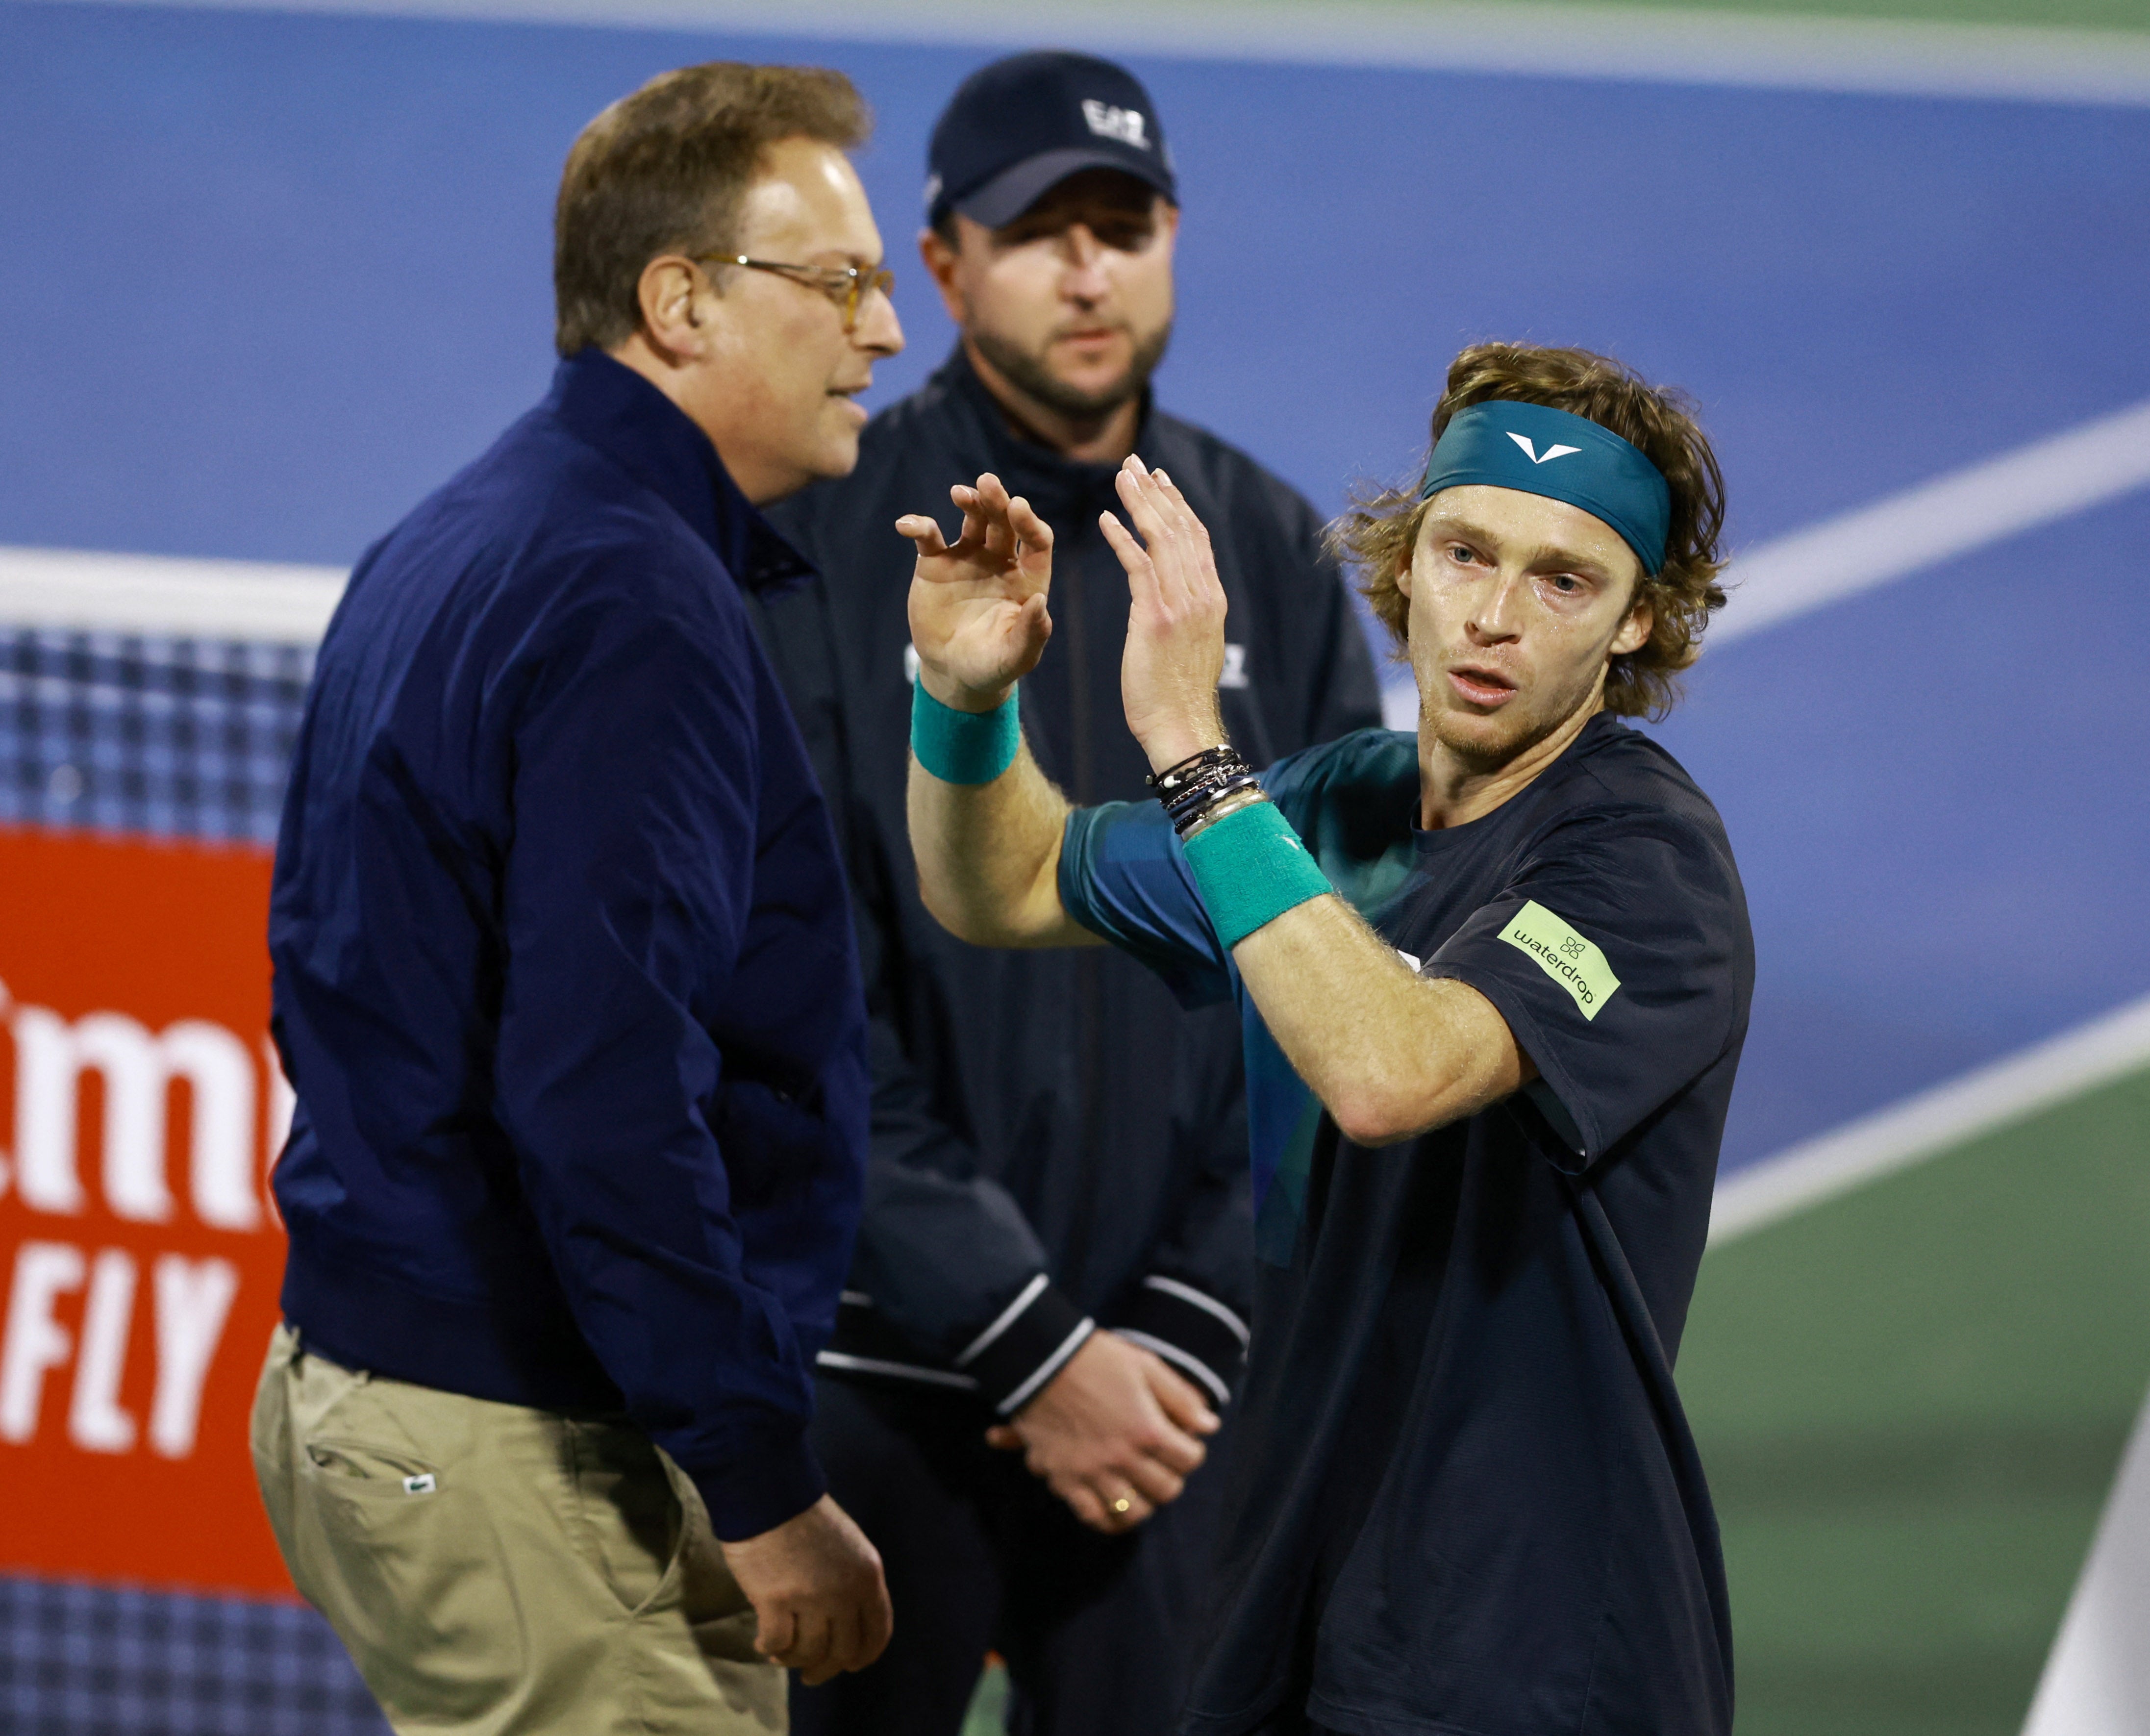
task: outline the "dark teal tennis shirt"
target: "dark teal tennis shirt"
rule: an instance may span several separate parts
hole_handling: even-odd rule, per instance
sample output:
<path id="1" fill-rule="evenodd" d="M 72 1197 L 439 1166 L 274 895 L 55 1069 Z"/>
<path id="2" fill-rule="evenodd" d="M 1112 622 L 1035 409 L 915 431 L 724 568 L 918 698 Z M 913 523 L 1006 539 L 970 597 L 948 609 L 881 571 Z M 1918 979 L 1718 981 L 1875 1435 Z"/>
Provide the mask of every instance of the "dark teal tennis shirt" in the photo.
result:
<path id="1" fill-rule="evenodd" d="M 1475 821 L 1432 832 L 1416 830 L 1421 776 L 1414 736 L 1370 729 L 1291 757 L 1264 774 L 1267 790 L 1337 890 L 1421 976 L 1465 982 L 1491 1002 L 1541 1076 L 1527 1090 L 1433 1132 L 1376 1150 L 1346 1140 L 1284 1058 L 1218 939 L 1168 820 L 1154 802 L 1078 810 L 1067 822 L 1058 887 L 1071 916 L 1152 966 L 1189 1002 L 1236 999 L 1244 1022 L 1258 1226 L 1253 1335 L 1238 1439 L 1225 1462 L 1219 1547 L 1204 1644 L 1182 1720 L 1183 1736 L 1297 1736 L 1310 1726 L 1354 1736 L 1728 1736 L 1732 1726 L 1732 1638 L 1716 1521 L 1672 1374 L 1708 1229 L 1719 1143 L 1748 1023 L 1755 961 L 1745 897 L 1720 817 L 1682 768 L 1648 736 L 1601 714 L 1527 787 Z"/>
<path id="2" fill-rule="evenodd" d="M 697 1481 L 720 1537 L 756 1535 L 810 1506 L 825 1486 L 806 1441 L 814 1356 L 831 1332 L 860 1210 L 868 1096 L 863 1010 L 849 910 L 830 825 L 794 722 L 752 629 L 746 593 L 791 583 L 809 571 L 736 490 L 703 433 L 648 381 L 595 350 L 562 362 L 548 396 L 362 559 L 322 643 L 280 824 L 270 918 L 275 1036 L 299 1104 L 273 1185 L 290 1239 L 283 1308 L 305 1341 L 336 1361 L 438 1389 L 546 1409 L 625 1411 Z"/>

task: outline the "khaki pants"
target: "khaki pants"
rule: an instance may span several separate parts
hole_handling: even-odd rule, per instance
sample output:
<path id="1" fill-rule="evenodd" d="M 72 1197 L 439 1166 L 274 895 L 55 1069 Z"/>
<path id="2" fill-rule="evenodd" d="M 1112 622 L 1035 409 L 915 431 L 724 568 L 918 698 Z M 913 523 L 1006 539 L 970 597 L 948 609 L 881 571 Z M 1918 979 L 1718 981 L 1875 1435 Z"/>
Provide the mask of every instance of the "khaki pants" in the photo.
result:
<path id="1" fill-rule="evenodd" d="M 397 1733 L 458 1733 L 458 1736 L 612 1736 L 612 1733 L 765 1736 L 787 1729 L 785 1673 L 754 1652 L 755 1616 L 724 1563 L 694 1486 L 639 1432 L 617 1421 L 574 1417 L 475 1399 L 351 1371 L 305 1350 L 289 1327 L 277 1328 L 256 1393 L 251 1439 L 257 1478 L 281 1552 L 300 1592 L 327 1617 Z"/>

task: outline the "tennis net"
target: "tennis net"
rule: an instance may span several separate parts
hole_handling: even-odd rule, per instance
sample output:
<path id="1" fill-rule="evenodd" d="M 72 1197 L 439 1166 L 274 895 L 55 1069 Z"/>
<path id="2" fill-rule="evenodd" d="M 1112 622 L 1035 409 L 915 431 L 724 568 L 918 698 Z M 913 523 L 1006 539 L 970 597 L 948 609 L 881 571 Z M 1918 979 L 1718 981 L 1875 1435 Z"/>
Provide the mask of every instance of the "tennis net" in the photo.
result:
<path id="1" fill-rule="evenodd" d="M 74 827 L 209 840 L 273 843 L 285 776 L 312 660 L 310 646 L 0 623 L 0 822 Z"/>

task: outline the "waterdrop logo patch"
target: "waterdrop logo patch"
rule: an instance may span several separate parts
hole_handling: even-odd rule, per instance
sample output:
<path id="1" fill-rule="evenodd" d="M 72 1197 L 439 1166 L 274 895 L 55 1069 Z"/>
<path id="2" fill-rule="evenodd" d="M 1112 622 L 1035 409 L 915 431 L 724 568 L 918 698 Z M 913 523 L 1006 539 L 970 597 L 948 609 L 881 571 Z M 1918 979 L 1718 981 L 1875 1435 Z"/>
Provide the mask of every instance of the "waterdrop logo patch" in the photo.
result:
<path id="1" fill-rule="evenodd" d="M 1550 977 L 1568 992 L 1586 1021 L 1592 1021 L 1621 986 L 1601 950 L 1551 911 L 1532 901 L 1526 903 L 1501 932 L 1500 938 L 1530 956 Z"/>

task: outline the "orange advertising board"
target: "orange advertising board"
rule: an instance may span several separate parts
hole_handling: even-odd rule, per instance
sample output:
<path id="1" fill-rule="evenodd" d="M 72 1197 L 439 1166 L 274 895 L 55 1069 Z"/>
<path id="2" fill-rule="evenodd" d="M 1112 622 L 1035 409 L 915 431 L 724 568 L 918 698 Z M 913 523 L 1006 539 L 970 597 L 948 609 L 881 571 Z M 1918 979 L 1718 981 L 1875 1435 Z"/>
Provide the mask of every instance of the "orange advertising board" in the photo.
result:
<path id="1" fill-rule="evenodd" d="M 268 1041 L 269 969 L 265 942 L 270 860 L 262 850 L 0 827 L 0 1473 L 13 1492 L 0 1522 L 0 1570 L 183 1589 L 290 1593 L 255 1488 L 246 1438 L 252 1387 L 276 1315 L 285 1246 L 265 1183 L 290 1120 L 290 1096 Z"/>

